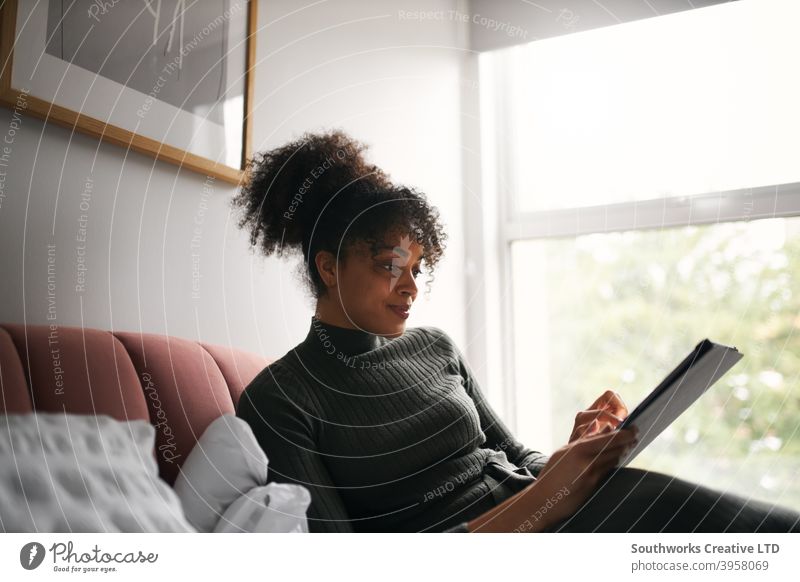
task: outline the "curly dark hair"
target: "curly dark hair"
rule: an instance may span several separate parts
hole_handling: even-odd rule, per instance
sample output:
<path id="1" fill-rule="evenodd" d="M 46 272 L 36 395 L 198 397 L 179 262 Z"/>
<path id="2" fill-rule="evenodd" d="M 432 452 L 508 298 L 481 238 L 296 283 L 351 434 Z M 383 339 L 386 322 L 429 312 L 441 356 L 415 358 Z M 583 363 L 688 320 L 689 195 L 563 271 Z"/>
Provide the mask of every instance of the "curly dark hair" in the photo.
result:
<path id="1" fill-rule="evenodd" d="M 393 184 L 386 173 L 366 161 L 363 155 L 368 146 L 337 129 L 324 133 L 304 133 L 301 137 L 275 149 L 256 154 L 246 162 L 244 185 L 232 201 L 232 206 L 242 211 L 238 226 L 249 230 L 251 247 L 259 247 L 265 256 L 300 252 L 303 257 L 300 274 L 315 298 L 323 297 L 327 289 L 317 270 L 314 258 L 319 251 L 329 251 L 342 263 L 358 242 L 366 242 L 375 253 L 380 245 L 387 244 L 386 237 L 394 233 L 410 234 L 423 248 L 422 263 L 430 276 L 427 291 L 433 280 L 432 273 L 444 252 L 447 236 L 440 222 L 438 209 L 430 204 L 424 194 L 411 187 Z"/>

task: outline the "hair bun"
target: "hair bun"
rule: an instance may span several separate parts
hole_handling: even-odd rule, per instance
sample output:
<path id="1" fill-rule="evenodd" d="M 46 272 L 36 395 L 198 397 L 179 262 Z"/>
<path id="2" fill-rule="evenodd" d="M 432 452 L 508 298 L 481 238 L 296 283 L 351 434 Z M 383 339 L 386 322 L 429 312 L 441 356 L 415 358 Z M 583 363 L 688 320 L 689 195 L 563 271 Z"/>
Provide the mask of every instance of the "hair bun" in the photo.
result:
<path id="1" fill-rule="evenodd" d="M 244 211 L 238 227 L 249 227 L 251 244 L 260 246 L 265 254 L 284 254 L 288 251 L 306 249 L 316 222 L 322 212 L 334 211 L 334 207 L 345 204 L 348 193 L 354 190 L 370 190 L 393 187 L 387 174 L 376 166 L 365 162 L 364 153 L 368 146 L 350 137 L 341 130 L 336 129 L 325 133 L 304 133 L 301 137 L 275 149 L 255 154 L 248 162 L 246 168 L 246 183 L 233 203 Z"/>

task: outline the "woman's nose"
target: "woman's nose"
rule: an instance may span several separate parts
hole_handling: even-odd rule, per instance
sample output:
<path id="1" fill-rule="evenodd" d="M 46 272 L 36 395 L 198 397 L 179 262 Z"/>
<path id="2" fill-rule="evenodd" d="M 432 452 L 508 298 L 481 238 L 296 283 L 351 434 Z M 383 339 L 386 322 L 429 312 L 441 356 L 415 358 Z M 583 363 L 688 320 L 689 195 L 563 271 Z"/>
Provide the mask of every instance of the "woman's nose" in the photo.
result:
<path id="1" fill-rule="evenodd" d="M 406 271 L 401 277 L 397 287 L 397 291 L 402 294 L 410 295 L 413 299 L 416 295 L 417 291 L 417 287 L 416 282 L 410 271 Z"/>

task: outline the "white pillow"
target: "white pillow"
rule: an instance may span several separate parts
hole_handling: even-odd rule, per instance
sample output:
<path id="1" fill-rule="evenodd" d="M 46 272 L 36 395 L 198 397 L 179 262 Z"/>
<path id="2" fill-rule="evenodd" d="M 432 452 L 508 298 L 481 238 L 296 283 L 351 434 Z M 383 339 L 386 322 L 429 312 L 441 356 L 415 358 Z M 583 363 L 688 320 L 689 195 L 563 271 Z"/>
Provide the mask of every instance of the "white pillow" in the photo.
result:
<path id="1" fill-rule="evenodd" d="M 23 414 L 0 415 L 0 526 L 8 532 L 191 532 L 195 531 L 184 517 L 180 503 L 173 490 L 159 477 L 157 464 L 153 454 L 156 429 L 146 420 L 119 421 L 107 415 L 81 415 L 62 413 L 35 412 Z"/>
<path id="2" fill-rule="evenodd" d="M 182 465 L 174 485 L 174 489 L 182 504 L 187 519 L 198 531 L 211 532 L 223 513 L 235 500 L 248 491 L 267 482 L 267 458 L 246 421 L 230 413 L 216 418 L 206 429 Z"/>
<path id="3" fill-rule="evenodd" d="M 274 482 L 250 490 L 231 504 L 217 523 L 214 532 L 225 533 L 257 532 L 262 533 L 309 533 L 306 513 L 311 500 L 310 492 L 302 485 Z"/>
<path id="4" fill-rule="evenodd" d="M 295 531 L 303 526 L 298 524 L 301 520 L 307 529 L 306 510 L 310 502 L 310 492 L 301 485 L 275 483 L 267 485 L 268 460 L 247 422 L 233 414 L 226 414 L 217 418 L 208 426 L 184 462 L 174 485 L 174 489 L 181 501 L 187 520 L 200 532 L 225 531 L 279 531 L 273 528 L 288 528 L 280 531 Z M 261 490 L 265 493 L 274 491 L 277 505 L 268 511 Z M 282 518 L 283 513 L 294 515 L 294 523 Z M 221 520 L 229 509 L 232 513 L 230 519 Z M 271 520 L 270 515 L 279 516 Z M 301 506 L 302 510 L 293 510 Z"/>

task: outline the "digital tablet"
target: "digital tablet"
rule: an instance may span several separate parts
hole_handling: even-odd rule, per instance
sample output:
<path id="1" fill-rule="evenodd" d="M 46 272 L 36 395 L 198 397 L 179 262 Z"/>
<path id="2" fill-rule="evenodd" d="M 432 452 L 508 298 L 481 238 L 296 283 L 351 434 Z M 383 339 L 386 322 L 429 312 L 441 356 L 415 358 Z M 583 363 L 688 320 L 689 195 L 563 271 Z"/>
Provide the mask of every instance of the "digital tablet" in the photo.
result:
<path id="1" fill-rule="evenodd" d="M 636 408 L 622 421 L 617 430 L 633 426 L 639 429 L 638 444 L 620 462 L 620 466 L 625 466 L 645 448 L 737 362 L 744 356 L 736 348 L 715 343 L 707 338 L 699 342 L 696 346 Z"/>

